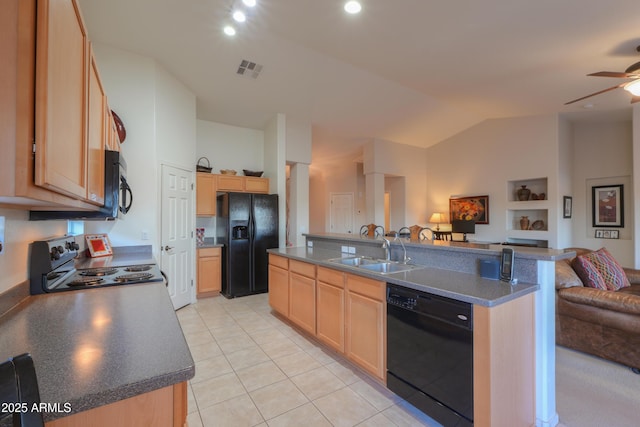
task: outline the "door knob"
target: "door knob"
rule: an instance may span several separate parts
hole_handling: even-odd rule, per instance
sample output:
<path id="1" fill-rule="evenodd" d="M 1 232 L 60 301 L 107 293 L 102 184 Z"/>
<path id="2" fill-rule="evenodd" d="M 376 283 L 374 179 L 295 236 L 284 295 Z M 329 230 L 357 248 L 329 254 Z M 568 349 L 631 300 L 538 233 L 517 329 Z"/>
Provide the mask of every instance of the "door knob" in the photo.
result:
<path id="1" fill-rule="evenodd" d="M 168 251 L 174 248 L 175 247 L 173 247 L 166 245 L 164 248 L 165 251 Z"/>

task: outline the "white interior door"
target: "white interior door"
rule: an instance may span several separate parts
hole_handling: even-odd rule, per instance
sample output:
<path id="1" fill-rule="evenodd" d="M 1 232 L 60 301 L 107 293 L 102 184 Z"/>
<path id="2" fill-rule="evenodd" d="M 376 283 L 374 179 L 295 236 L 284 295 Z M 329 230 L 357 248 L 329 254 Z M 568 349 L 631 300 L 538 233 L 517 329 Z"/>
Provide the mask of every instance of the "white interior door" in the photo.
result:
<path id="1" fill-rule="evenodd" d="M 331 193 L 330 199 L 330 232 L 335 233 L 347 234 L 348 233 L 353 233 L 353 223 L 354 201 L 354 197 L 353 193 Z"/>
<path id="2" fill-rule="evenodd" d="M 162 165 L 161 246 L 161 267 L 167 276 L 169 293 L 175 309 L 185 306 L 191 302 L 193 289 L 193 255 L 192 235 L 193 177 L 193 172 L 166 165 Z"/>

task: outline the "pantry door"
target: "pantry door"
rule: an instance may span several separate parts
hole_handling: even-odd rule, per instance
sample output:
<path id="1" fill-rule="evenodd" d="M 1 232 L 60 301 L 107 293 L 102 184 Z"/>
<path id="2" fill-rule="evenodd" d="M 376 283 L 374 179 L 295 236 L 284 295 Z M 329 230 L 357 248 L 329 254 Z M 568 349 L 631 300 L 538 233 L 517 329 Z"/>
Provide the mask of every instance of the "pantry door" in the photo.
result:
<path id="1" fill-rule="evenodd" d="M 349 234 L 353 232 L 354 196 L 353 193 L 331 193 L 330 198 L 330 232 L 332 233 Z"/>
<path id="2" fill-rule="evenodd" d="M 193 172 L 162 164 L 162 169 L 161 238 L 161 267 L 168 279 L 168 290 L 175 309 L 188 305 L 193 299 L 194 256 L 193 249 L 193 193 Z"/>

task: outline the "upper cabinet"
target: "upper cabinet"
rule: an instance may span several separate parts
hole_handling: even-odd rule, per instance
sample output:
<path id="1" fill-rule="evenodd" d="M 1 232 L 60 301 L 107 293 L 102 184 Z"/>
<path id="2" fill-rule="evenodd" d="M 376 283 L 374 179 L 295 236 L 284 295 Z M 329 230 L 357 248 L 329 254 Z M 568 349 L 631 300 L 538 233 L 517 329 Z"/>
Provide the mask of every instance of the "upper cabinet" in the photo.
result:
<path id="1" fill-rule="evenodd" d="M 104 202 L 104 150 L 112 121 L 95 62 L 91 57 L 89 43 L 79 8 L 75 0 L 8 0 L 3 3 L 3 12 L 0 16 L 0 49 L 5 60 L 0 65 L 0 81 L 3 88 L 0 100 L 0 143 L 3 154 L 0 158 L 0 205 L 13 206 L 31 209 L 55 209 L 94 210 Z"/>
<path id="2" fill-rule="evenodd" d="M 89 47 L 87 35 L 76 0 L 57 1 L 39 0 L 37 9 L 36 74 L 36 130 L 35 135 L 36 157 L 35 184 L 81 199 L 87 198 L 88 162 L 87 131 L 88 107 Z"/>

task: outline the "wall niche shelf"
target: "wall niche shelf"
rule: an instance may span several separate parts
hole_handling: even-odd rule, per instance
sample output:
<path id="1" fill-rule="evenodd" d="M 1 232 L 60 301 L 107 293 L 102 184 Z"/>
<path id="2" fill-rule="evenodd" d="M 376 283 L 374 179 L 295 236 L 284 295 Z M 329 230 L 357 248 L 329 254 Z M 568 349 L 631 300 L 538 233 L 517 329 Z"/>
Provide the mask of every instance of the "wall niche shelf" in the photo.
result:
<path id="1" fill-rule="evenodd" d="M 540 178 L 520 179 L 507 181 L 506 226 L 506 232 L 507 242 L 539 247 L 548 247 L 549 233 L 549 211 L 550 207 L 548 187 L 548 180 L 545 176 Z M 520 200 L 518 194 L 518 190 L 524 187 L 530 190 L 530 194 L 527 200 Z M 529 221 L 529 225 L 527 229 L 522 229 L 520 219 L 526 216 Z"/>

